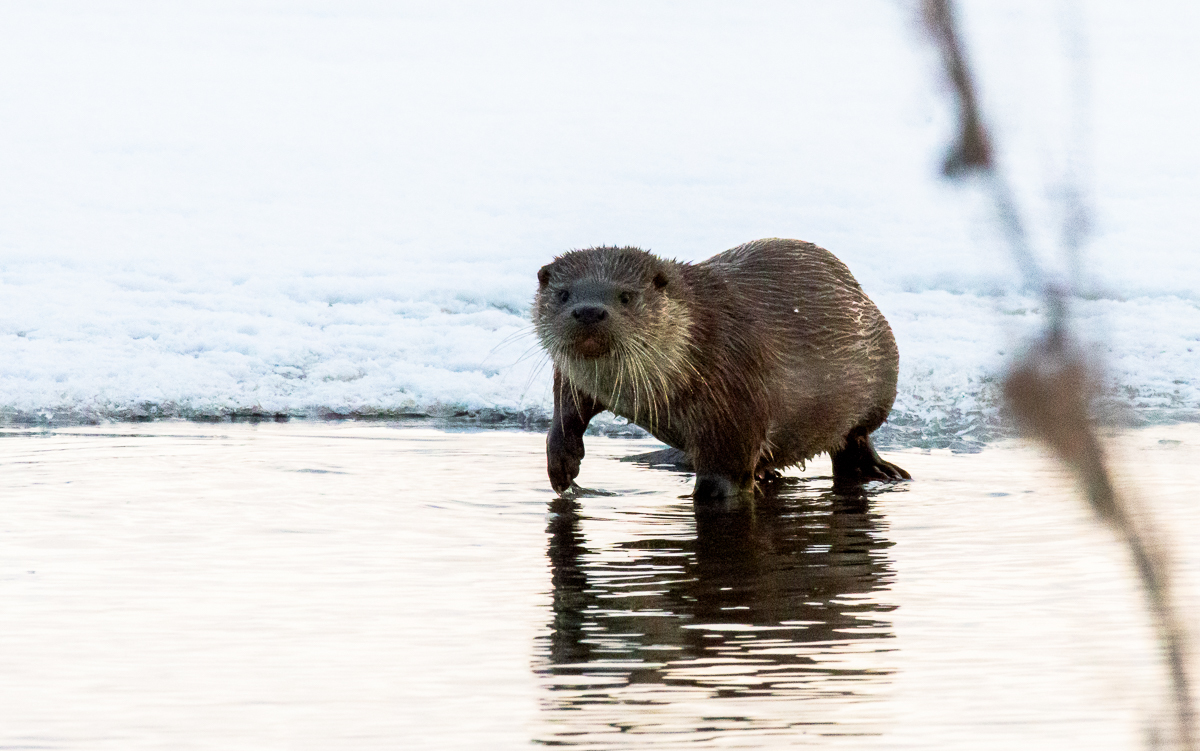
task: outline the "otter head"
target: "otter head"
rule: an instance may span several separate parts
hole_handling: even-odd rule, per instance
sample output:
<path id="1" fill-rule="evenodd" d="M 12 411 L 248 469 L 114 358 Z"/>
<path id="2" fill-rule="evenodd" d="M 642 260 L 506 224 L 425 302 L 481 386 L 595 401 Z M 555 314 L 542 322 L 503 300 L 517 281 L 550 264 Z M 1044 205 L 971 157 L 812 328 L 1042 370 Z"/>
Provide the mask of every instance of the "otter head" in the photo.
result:
<path id="1" fill-rule="evenodd" d="M 544 268 L 538 273 L 543 287 L 547 288 L 547 301 L 552 309 L 559 351 L 571 357 L 589 359 L 608 355 L 612 351 L 614 342 L 627 322 L 623 320 L 622 307 L 629 298 L 629 292 L 606 280 L 591 278 L 566 280 L 551 287 L 553 273 Z"/>
<path id="2" fill-rule="evenodd" d="M 653 393 L 669 391 L 667 379 L 689 368 L 690 319 L 682 295 L 686 292 L 679 273 L 680 265 L 636 248 L 599 247 L 567 252 L 538 272 L 539 287 L 533 306 L 533 320 L 539 339 L 558 367 L 570 380 L 594 394 L 618 401 L 622 393 L 642 405 L 657 399 Z"/>

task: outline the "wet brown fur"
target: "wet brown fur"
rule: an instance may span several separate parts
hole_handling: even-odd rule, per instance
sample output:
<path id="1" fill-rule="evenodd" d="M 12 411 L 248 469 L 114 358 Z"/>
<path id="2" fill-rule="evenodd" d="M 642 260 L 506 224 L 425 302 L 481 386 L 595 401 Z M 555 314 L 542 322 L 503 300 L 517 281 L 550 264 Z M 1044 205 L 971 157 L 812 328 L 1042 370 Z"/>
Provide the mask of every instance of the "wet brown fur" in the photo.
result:
<path id="1" fill-rule="evenodd" d="M 555 364 L 555 420 L 548 437 L 548 468 L 553 487 L 561 492 L 571 485 L 583 456 L 582 433 L 592 416 L 607 409 L 638 424 L 664 442 L 686 453 L 697 474 L 697 497 L 752 491 L 755 479 L 828 451 L 834 458 L 835 480 L 898 479 L 908 474 L 877 457 L 867 437 L 885 421 L 896 395 L 898 353 L 890 327 L 842 262 L 821 247 L 795 240 L 769 239 L 747 243 L 694 265 L 665 260 L 635 248 L 602 247 L 566 252 L 541 270 L 533 315 L 536 333 Z M 605 319 L 596 323 L 579 324 L 580 306 Z"/>

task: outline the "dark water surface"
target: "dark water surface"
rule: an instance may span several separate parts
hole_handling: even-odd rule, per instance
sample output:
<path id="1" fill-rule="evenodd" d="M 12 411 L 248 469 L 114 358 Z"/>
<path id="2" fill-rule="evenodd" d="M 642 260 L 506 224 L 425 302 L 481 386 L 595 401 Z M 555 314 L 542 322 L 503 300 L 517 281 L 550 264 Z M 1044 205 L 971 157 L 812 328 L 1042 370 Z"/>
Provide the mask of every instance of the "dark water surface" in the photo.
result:
<path id="1" fill-rule="evenodd" d="M 1141 748 L 1170 734 L 1168 694 L 1153 633 L 1127 559 L 1111 533 L 1095 524 L 1059 470 L 1030 448 L 1004 443 L 974 455 L 911 451 L 889 454 L 918 479 L 849 495 L 833 493 L 824 457 L 748 511 L 695 515 L 688 476 L 615 460 L 657 447 L 649 441 L 590 439 L 581 482 L 600 492 L 559 500 L 547 488 L 541 435 L 497 432 L 459 433 L 340 424 L 210 425 L 159 423 L 56 431 L 6 431 L 0 444 L 0 748 L 597 748 Z M 1196 623 L 1200 512 L 1189 480 L 1200 460 L 1200 429 L 1182 426 L 1126 435 L 1114 449 L 1128 487 L 1146 502 L 1171 546 L 1180 597 Z"/>

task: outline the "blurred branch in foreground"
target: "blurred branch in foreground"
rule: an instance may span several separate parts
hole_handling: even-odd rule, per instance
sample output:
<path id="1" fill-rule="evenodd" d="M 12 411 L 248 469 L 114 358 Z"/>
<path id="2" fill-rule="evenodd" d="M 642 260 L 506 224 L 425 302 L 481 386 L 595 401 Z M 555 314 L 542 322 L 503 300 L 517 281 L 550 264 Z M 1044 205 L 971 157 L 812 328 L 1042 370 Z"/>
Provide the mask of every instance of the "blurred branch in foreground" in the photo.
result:
<path id="1" fill-rule="evenodd" d="M 951 0 L 923 0 L 924 22 L 939 49 L 958 107 L 959 131 L 944 164 L 943 173 L 953 179 L 974 173 L 981 177 L 992 195 L 1006 238 L 1028 286 L 1041 291 L 1048 314 L 1046 329 L 1021 358 L 1012 365 L 1003 387 L 1006 403 L 1024 433 L 1046 444 L 1076 475 L 1093 510 L 1118 532 L 1130 551 L 1141 582 L 1147 594 L 1159 637 L 1164 647 L 1172 681 L 1179 746 L 1188 751 L 1194 750 L 1194 717 L 1186 661 L 1186 634 L 1171 598 L 1167 564 L 1154 545 L 1152 537 L 1139 529 L 1126 501 L 1115 491 L 1088 407 L 1096 384 L 1089 364 L 1074 341 L 1068 326 L 1065 290 L 1047 282 L 1032 253 L 1007 181 L 997 167 L 955 21 Z M 1087 224 L 1079 190 L 1070 190 L 1064 246 L 1075 267 Z"/>

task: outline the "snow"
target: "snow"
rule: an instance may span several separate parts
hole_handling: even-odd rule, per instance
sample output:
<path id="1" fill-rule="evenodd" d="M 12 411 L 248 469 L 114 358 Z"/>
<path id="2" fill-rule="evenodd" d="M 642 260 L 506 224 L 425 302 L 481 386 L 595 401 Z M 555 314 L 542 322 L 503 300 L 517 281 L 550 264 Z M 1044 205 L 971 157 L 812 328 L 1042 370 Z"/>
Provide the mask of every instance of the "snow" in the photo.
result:
<path id="1" fill-rule="evenodd" d="M 888 440 L 917 445 L 953 445 L 992 436 L 998 424 L 996 383 L 1007 359 L 1040 324 L 1039 302 L 1021 285 L 980 191 L 942 182 L 936 173 L 954 123 L 934 57 L 909 6 L 895 3 L 547 3 L 219 2 L 196 4 L 61 1 L 8 8 L 0 43 L 0 419 L 38 422 L 175 416 L 468 415 L 535 423 L 546 415 L 550 372 L 529 333 L 528 310 L 538 268 L 564 249 L 629 243 L 691 261 L 761 236 L 797 237 L 819 243 L 844 259 L 892 323 L 902 354 L 901 384 Z M 1200 411 L 1200 244 L 1191 222 L 1200 198 L 1200 102 L 1189 72 L 1199 69 L 1200 8 L 1184 2 L 1056 4 L 967 2 L 961 20 L 989 122 L 1040 259 L 1056 275 L 1070 274 L 1057 243 L 1072 169 L 1095 211 L 1074 320 L 1106 368 L 1106 392 L 1141 419 L 1193 419 Z M 1083 40 L 1089 86 L 1071 85 L 1071 43 Z"/>

